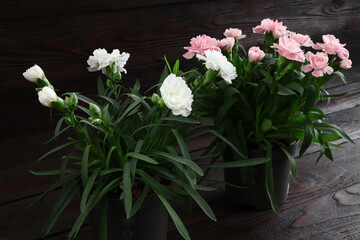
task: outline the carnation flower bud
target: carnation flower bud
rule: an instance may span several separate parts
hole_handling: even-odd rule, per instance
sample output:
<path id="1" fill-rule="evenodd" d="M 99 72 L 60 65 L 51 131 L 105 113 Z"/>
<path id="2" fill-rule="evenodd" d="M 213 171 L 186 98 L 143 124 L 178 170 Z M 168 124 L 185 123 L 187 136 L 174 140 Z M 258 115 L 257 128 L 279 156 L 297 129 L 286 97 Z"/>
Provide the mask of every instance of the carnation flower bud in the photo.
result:
<path id="1" fill-rule="evenodd" d="M 152 103 L 156 105 L 159 101 L 160 99 L 160 97 L 155 93 L 154 92 L 151 98 Z"/>
<path id="2" fill-rule="evenodd" d="M 350 69 L 352 66 L 352 61 L 349 59 L 345 59 L 341 61 L 340 64 L 340 68 L 344 69 L 345 70 Z"/>
<path id="3" fill-rule="evenodd" d="M 27 69 L 23 74 L 23 76 L 29 81 L 38 84 L 38 79 L 39 79 L 43 78 L 44 74 L 43 70 L 37 65 L 36 64 L 32 67 Z"/>
<path id="4" fill-rule="evenodd" d="M 96 105 L 92 103 L 90 103 L 89 106 L 89 112 L 92 118 L 97 119 L 97 118 L 101 118 L 101 114 L 102 116 L 100 108 Z"/>
<path id="5" fill-rule="evenodd" d="M 43 87 L 41 91 L 38 92 L 38 95 L 40 103 L 44 106 L 49 107 L 53 107 L 52 102 L 56 102 L 58 97 L 54 90 L 49 87 Z"/>
<path id="6" fill-rule="evenodd" d="M 265 53 L 258 47 L 251 47 L 248 52 L 248 57 L 250 61 L 256 63 L 260 61 L 265 57 Z"/>

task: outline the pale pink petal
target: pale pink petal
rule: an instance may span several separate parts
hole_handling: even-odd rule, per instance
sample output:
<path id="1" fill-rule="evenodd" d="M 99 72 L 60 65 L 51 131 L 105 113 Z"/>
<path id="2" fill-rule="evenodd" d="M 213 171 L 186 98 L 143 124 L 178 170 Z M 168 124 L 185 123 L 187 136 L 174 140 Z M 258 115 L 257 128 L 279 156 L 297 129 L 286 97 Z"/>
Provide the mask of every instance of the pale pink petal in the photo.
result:
<path id="1" fill-rule="evenodd" d="M 308 65 L 305 65 L 301 67 L 301 71 L 305 73 L 309 72 L 314 69 L 309 65 L 311 64 L 306 64 Z"/>
<path id="2" fill-rule="evenodd" d="M 316 77 L 322 77 L 323 75 L 323 71 L 319 70 L 314 70 L 312 73 L 313 76 Z"/>

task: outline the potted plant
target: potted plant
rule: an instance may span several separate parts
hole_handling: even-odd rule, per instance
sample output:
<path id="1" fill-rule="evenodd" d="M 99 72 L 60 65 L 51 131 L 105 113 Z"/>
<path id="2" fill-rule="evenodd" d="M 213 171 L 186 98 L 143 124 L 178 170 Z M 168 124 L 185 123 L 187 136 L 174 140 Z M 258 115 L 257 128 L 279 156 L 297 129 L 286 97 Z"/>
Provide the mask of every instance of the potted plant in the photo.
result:
<path id="1" fill-rule="evenodd" d="M 193 96 L 190 89 L 179 75 L 177 64 L 170 72 L 164 71 L 158 85 L 158 92 L 148 97 L 144 96 L 139 92 L 140 86 L 138 80 L 131 89 L 122 84 L 122 73 L 126 73 L 125 65 L 129 57 L 129 53 L 121 53 L 117 49 L 110 53 L 103 49 L 96 49 L 88 60 L 89 72 L 102 71 L 106 78 L 105 85 L 100 76 L 97 83 L 99 94 L 90 97 L 74 92 L 58 96 L 42 69 L 36 65 L 30 68 L 23 74 L 26 79 L 37 84 L 38 97 L 41 104 L 56 110 L 60 113 L 53 140 L 68 132 L 66 141 L 40 157 L 39 162 L 55 152 L 63 152 L 62 161 L 58 169 L 41 172 L 31 172 L 36 175 L 58 175 L 58 179 L 49 189 L 40 196 L 37 202 L 41 202 L 46 195 L 54 190 L 61 189 L 61 194 L 48 216 L 44 230 L 45 235 L 49 234 L 59 216 L 77 193 L 81 192 L 80 212 L 68 236 L 70 240 L 75 238 L 86 218 L 90 213 L 98 239 L 166 239 L 168 213 L 184 239 L 190 239 L 188 231 L 169 202 L 194 200 L 212 220 L 216 220 L 211 209 L 197 191 L 210 189 L 197 184 L 197 175 L 204 175 L 202 170 L 190 155 L 185 141 L 200 132 L 195 131 L 199 121 L 190 115 Z"/>
<path id="2" fill-rule="evenodd" d="M 225 168 L 226 194 L 232 202 L 253 206 L 257 208 L 271 208 L 279 215 L 278 204 L 285 201 L 288 189 L 290 168 L 292 178 L 296 178 L 296 163 L 294 158 L 297 142 L 302 142 L 299 148 L 299 157 L 301 157 L 312 143 L 319 145 L 320 149 L 318 160 L 324 155 L 331 160 L 334 160 L 330 149 L 340 147 L 333 142 L 342 139 L 353 142 L 343 130 L 336 125 L 324 122 L 327 117 L 317 105 L 326 99 L 330 104 L 330 99 L 345 94 L 331 95 L 326 91 L 325 84 L 336 75 L 346 83 L 346 79 L 340 71 L 351 68 L 351 62 L 348 51 L 333 34 L 321 36 L 324 42 L 314 44 L 309 36 L 289 31 L 281 22 L 265 19 L 253 29 L 253 33 L 265 35 L 264 45 L 250 47 L 248 51 L 239 43 L 245 36 L 240 29 L 230 28 L 224 32 L 225 38 L 220 40 L 203 35 L 192 38 L 189 47 L 184 47 L 187 51 L 183 56 L 188 59 L 195 57 L 200 61 L 199 70 L 186 76 L 187 82 L 194 92 L 194 111 L 206 119 L 210 119 L 214 129 L 232 142 L 240 152 L 229 149 L 224 151 L 223 160 L 228 163 L 234 160 L 254 161 L 254 166 L 258 157 L 266 157 L 268 161 L 253 167 L 233 168 Z M 213 167 L 220 166 L 214 163 Z"/>

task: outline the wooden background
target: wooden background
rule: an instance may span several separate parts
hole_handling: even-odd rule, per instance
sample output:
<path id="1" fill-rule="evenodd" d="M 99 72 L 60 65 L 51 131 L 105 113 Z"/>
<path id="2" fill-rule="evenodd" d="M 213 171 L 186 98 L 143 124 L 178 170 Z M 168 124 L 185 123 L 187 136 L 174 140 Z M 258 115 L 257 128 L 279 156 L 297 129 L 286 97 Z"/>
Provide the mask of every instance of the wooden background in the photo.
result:
<path id="1" fill-rule="evenodd" d="M 42 145 L 52 134 L 55 125 L 50 120 L 49 109 L 43 107 L 38 101 L 34 86 L 23 78 L 22 73 L 35 63 L 42 67 L 47 77 L 59 92 L 76 91 L 91 93 L 95 91 L 97 74 L 87 72 L 86 60 L 95 48 L 105 48 L 109 51 L 115 48 L 131 53 L 127 66 L 128 75 L 123 76 L 123 81 L 130 85 L 139 77 L 143 90 L 157 81 L 164 66 L 163 56 L 166 55 L 171 63 L 180 57 L 182 70 L 188 70 L 194 62 L 183 59 L 184 46 L 188 46 L 191 38 L 200 34 L 205 34 L 217 38 L 222 38 L 225 29 L 231 27 L 241 28 L 248 37 L 241 41 L 247 47 L 262 41 L 263 35 L 253 35 L 252 30 L 264 18 L 280 19 L 292 31 L 310 35 L 314 41 L 321 41 L 322 34 L 333 34 L 346 44 L 353 62 L 353 68 L 345 73 L 350 83 L 344 87 L 339 79 L 335 79 L 328 86 L 332 93 L 347 91 L 352 98 L 349 114 L 360 104 L 356 97 L 360 89 L 359 73 L 360 69 L 360 1 L 356 0 L 279 0 L 275 1 L 263 0 L 224 1 L 194 0 L 161 0 L 147 1 L 141 0 L 123 1 L 106 0 L 102 1 L 90 0 L 2 0 L 0 6 L 0 240 L 21 239 L 37 239 L 41 237 L 40 231 L 50 207 L 56 197 L 57 193 L 52 194 L 42 207 L 27 208 L 27 205 L 49 186 L 54 179 L 32 176 L 28 170 L 53 169 L 60 165 L 56 157 L 37 165 L 32 163 L 53 145 Z M 78 211 L 75 202 L 60 220 L 49 239 L 63 239 Z M 356 140 L 359 134 L 356 129 L 357 120 L 342 119 L 341 121 L 355 121 L 356 125 L 349 129 Z M 88 239 L 86 226 L 78 239 Z M 181 239 L 174 232 L 171 239 Z"/>

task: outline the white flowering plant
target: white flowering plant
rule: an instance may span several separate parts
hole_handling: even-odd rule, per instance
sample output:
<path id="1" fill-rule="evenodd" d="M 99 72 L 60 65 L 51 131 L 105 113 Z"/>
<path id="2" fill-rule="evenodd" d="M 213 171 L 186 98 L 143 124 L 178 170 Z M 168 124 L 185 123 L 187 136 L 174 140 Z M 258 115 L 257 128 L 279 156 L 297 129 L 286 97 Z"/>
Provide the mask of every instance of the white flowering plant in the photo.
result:
<path id="1" fill-rule="evenodd" d="M 194 113 L 212 121 L 214 129 L 231 141 L 239 151 L 233 153 L 234 159 L 248 161 L 248 152 L 256 150 L 265 151 L 267 157 L 265 183 L 268 196 L 274 211 L 279 214 L 274 189 L 272 166 L 272 149 L 281 148 L 289 158 L 292 177 L 296 177 L 296 163 L 294 157 L 287 152 L 286 147 L 298 141 L 302 141 L 299 153 L 300 158 L 312 143 L 320 145 L 320 153 L 316 162 L 324 155 L 331 160 L 334 160 L 330 149 L 340 147 L 333 142 L 343 138 L 349 142 L 353 142 L 345 132 L 337 125 L 324 122 L 328 118 L 318 106 L 320 102 L 345 95 L 345 94 L 329 94 L 325 87 L 326 83 L 335 76 L 339 76 L 346 84 L 345 76 L 340 71 L 351 68 L 352 63 L 349 57 L 349 52 L 334 35 L 322 35 L 323 43 L 314 44 L 309 36 L 289 31 L 281 22 L 265 19 L 253 29 L 254 33 L 265 35 L 264 45 L 250 47 L 248 51 L 239 43 L 245 36 L 240 29 L 230 28 L 224 32 L 225 38 L 220 40 L 204 35 L 198 36 L 191 39 L 189 47 L 184 47 L 187 51 L 183 56 L 188 59 L 195 57 L 199 60 L 200 66 L 196 72 L 191 72 L 186 78 L 188 83 L 194 94 Z"/>
<path id="2" fill-rule="evenodd" d="M 75 238 L 90 211 L 99 203 L 101 207 L 100 222 L 105 223 L 100 233 L 100 239 L 106 239 L 106 202 L 110 199 L 118 199 L 123 200 L 126 214 L 129 219 L 136 213 L 148 194 L 156 194 L 168 211 L 183 239 L 190 239 L 188 232 L 169 202 L 176 200 L 183 201 L 194 200 L 212 220 L 216 220 L 213 211 L 197 191 L 202 190 L 211 190 L 211 188 L 198 185 L 197 177 L 203 175 L 203 170 L 194 162 L 199 158 L 191 157 L 185 141 L 207 132 L 196 128 L 199 124 L 199 120 L 191 115 L 193 96 L 191 91 L 178 71 L 178 62 L 169 72 L 166 67 L 161 76 L 157 93 L 147 97 L 140 94 L 140 86 L 138 80 L 131 89 L 122 84 L 122 73 L 126 73 L 124 67 L 129 57 L 129 53 L 120 53 L 119 49 L 109 53 L 104 49 L 98 49 L 88 58 L 89 72 L 102 71 L 106 77 L 106 83 L 99 77 L 97 84 L 99 93 L 91 98 L 82 94 L 73 92 L 64 94 L 65 98 L 58 95 L 40 67 L 36 65 L 30 68 L 23 74 L 26 79 L 38 85 L 37 91 L 41 105 L 56 109 L 60 114 L 52 140 L 56 140 L 60 135 L 69 132 L 71 136 L 63 143 L 40 157 L 38 162 L 61 150 L 64 154 L 59 169 L 41 172 L 31 172 L 36 175 L 56 175 L 60 178 L 36 200 L 40 203 L 47 194 L 57 189 L 62 189 L 62 193 L 49 214 L 44 231 L 45 235 L 49 234 L 59 216 L 77 192 L 81 191 L 80 213 L 68 235 L 69 239 Z"/>

